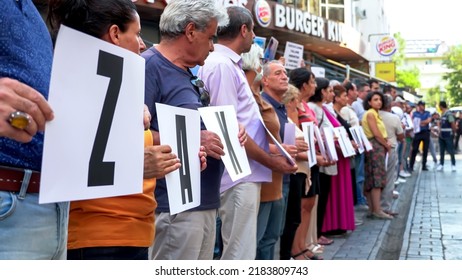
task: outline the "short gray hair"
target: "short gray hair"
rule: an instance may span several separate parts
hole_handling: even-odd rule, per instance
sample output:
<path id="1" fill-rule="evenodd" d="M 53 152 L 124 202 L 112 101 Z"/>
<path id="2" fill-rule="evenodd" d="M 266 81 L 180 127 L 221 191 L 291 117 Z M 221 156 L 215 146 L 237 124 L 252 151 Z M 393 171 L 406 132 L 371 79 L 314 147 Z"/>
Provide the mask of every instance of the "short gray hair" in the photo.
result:
<path id="1" fill-rule="evenodd" d="M 270 75 L 271 73 L 270 65 L 274 64 L 278 64 L 283 66 L 283 64 L 278 60 L 273 60 L 268 62 L 263 65 L 263 76 L 266 77 Z"/>
<path id="2" fill-rule="evenodd" d="M 171 0 L 164 10 L 161 16 L 159 26 L 161 35 L 170 38 L 176 38 L 184 33 L 186 26 L 190 23 L 194 23 L 196 27 L 199 31 L 204 31 L 209 26 L 211 19 L 216 19 L 218 23 L 218 27 L 227 25 L 229 21 L 228 15 L 225 8 L 218 5 L 216 0 Z"/>
<path id="3" fill-rule="evenodd" d="M 388 109 L 392 107 L 393 97 L 391 95 L 387 93 L 388 94 L 384 94 L 382 109 L 383 110 Z"/>
<path id="4" fill-rule="evenodd" d="M 262 66 L 260 61 L 263 56 L 263 50 L 258 44 L 254 43 L 251 47 L 250 51 L 246 53 L 241 54 L 242 60 L 242 69 L 245 71 L 249 71 L 256 70 L 261 66 Z"/>

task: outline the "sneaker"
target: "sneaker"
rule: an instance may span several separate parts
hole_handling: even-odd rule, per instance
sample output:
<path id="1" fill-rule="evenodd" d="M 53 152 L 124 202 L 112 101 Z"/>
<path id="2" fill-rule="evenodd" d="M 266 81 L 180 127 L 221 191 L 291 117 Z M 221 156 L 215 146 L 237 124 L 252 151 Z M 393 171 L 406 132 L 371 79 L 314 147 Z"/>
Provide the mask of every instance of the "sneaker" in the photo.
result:
<path id="1" fill-rule="evenodd" d="M 442 171 L 443 169 L 443 165 L 439 164 L 438 165 L 436 169 L 436 171 Z"/>
<path id="2" fill-rule="evenodd" d="M 434 162 L 434 164 L 433 168 L 436 169 L 439 164 L 436 162 Z"/>
<path id="3" fill-rule="evenodd" d="M 399 183 L 399 179 L 397 179 L 394 183 L 395 186 L 399 185 L 400 181 Z"/>
<path id="4" fill-rule="evenodd" d="M 398 191 L 394 190 L 393 191 L 393 198 L 396 199 L 398 198 L 400 193 Z"/>
<path id="5" fill-rule="evenodd" d="M 407 178 L 411 176 L 412 175 L 404 170 L 402 170 L 399 172 L 399 176 L 405 178 Z"/>
<path id="6" fill-rule="evenodd" d="M 454 172 L 456 171 L 456 166 L 454 165 L 451 166 L 451 171 Z"/>
<path id="7" fill-rule="evenodd" d="M 407 180 L 403 178 L 399 178 L 396 180 L 400 183 L 405 183 L 406 181 Z"/>
<path id="8" fill-rule="evenodd" d="M 428 171 L 429 170 L 425 165 L 422 169 L 422 171 Z"/>

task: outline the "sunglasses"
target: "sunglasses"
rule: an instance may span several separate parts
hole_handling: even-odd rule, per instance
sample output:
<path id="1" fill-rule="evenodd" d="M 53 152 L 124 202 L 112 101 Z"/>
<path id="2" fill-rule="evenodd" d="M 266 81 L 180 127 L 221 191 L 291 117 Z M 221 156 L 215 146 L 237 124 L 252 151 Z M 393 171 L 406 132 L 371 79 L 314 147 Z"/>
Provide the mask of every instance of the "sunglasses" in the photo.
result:
<path id="1" fill-rule="evenodd" d="M 208 91 L 205 87 L 205 85 L 203 81 L 196 76 L 192 76 L 190 80 L 191 84 L 195 86 L 199 89 L 200 93 L 200 101 L 202 104 L 202 105 L 206 107 L 209 106 L 210 102 L 210 95 Z"/>

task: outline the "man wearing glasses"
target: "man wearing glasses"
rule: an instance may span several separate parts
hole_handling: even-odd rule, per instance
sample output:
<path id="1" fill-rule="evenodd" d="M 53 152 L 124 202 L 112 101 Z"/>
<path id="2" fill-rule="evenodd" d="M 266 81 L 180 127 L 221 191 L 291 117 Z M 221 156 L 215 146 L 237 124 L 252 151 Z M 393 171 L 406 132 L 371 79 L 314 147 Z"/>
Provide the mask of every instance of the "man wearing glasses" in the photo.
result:
<path id="1" fill-rule="evenodd" d="M 218 26 L 227 25 L 228 19 L 225 10 L 217 7 L 214 0 L 171 0 L 161 16 L 159 27 L 161 34 L 161 40 L 159 44 L 149 49 L 142 54 L 146 61 L 145 102 L 152 114 L 151 129 L 155 137 L 155 143 L 159 144 L 157 117 L 155 103 L 161 103 L 184 108 L 195 109 L 208 105 L 208 94 L 202 81 L 192 75 L 190 68 L 203 64 L 209 52 L 213 51 L 213 44 L 212 40 L 216 33 Z M 216 211 L 220 204 L 219 191 L 221 177 L 224 167 L 220 159 L 223 154 L 223 146 L 217 134 L 207 131 L 202 124 L 201 139 L 201 145 L 205 147 L 207 155 L 207 167 L 201 174 L 201 205 L 191 210 L 174 215 L 170 215 L 165 179 L 158 179 L 155 194 L 158 205 L 156 212 L 156 236 L 150 256 L 151 259 L 169 260 L 182 259 L 190 260 L 197 259 L 212 259 L 215 236 Z"/>
<path id="2" fill-rule="evenodd" d="M 222 223 L 222 234 L 223 246 L 222 259 L 255 259 L 256 253 L 257 218 L 261 183 L 271 181 L 271 170 L 283 173 L 295 172 L 298 167 L 290 165 L 282 156 L 270 155 L 265 129 L 261 123 L 261 116 L 258 107 L 244 73 L 241 68 L 242 62 L 240 54 L 250 51 L 255 35 L 253 31 L 254 24 L 250 11 L 242 7 L 232 6 L 227 9 L 230 22 L 227 26 L 218 29 L 218 43 L 213 46 L 215 50 L 207 59 L 204 66 L 199 69 L 198 76 L 202 78 L 206 86 L 210 91 L 211 105 L 233 105 L 236 109 L 238 122 L 246 128 L 249 138 L 245 145 L 252 174 L 242 179 L 233 182 L 225 169 L 221 182 L 221 204 L 219 213 Z"/>

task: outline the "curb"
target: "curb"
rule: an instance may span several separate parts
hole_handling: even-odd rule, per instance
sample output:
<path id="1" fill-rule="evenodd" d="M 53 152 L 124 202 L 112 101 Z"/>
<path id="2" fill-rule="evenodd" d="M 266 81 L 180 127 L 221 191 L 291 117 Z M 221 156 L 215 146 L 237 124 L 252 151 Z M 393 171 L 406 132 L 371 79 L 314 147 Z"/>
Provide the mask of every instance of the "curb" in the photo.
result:
<path id="1" fill-rule="evenodd" d="M 413 180 L 408 181 L 404 186 L 398 187 L 400 194 L 399 200 L 394 201 L 393 207 L 400 214 L 391 221 L 387 221 L 384 226 L 371 253 L 371 259 L 380 260 L 397 260 L 400 258 L 402 250 L 406 251 L 408 242 L 402 242 L 404 240 L 408 240 L 410 228 L 409 223 L 413 221 L 409 216 L 414 214 L 413 210 L 415 206 L 415 199 L 417 190 L 416 186 L 420 183 L 421 173 L 421 166 L 417 166 L 419 171 L 416 177 L 408 177 Z M 406 247 L 402 248 L 404 243 Z"/>

